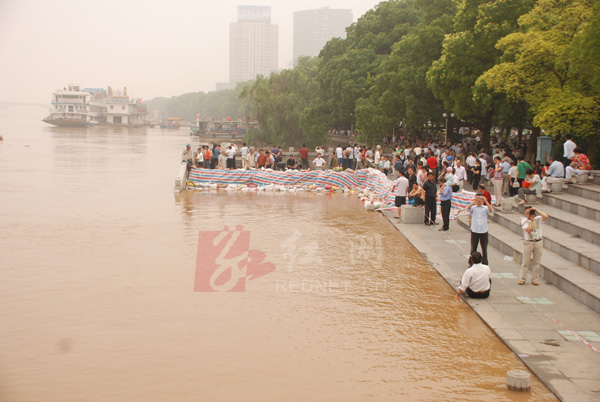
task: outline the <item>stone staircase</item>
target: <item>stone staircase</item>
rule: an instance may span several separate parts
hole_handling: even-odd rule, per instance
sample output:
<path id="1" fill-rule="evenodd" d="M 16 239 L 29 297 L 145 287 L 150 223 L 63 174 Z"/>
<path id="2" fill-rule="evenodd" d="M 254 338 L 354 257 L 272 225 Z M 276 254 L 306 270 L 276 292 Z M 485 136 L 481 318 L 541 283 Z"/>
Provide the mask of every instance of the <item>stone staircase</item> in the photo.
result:
<path id="1" fill-rule="evenodd" d="M 537 202 L 535 206 L 549 215 L 543 226 L 544 248 L 541 265 L 541 275 L 547 281 L 600 314 L 600 171 L 593 171 L 587 184 L 572 184 L 562 193 L 544 194 L 541 203 Z M 503 213 L 497 208 L 489 223 L 490 245 L 513 257 L 516 262 L 520 263 L 522 258 L 523 240 L 520 220 L 523 216 L 523 207 L 518 211 Z M 459 224 L 468 229 L 468 217 L 459 217 Z"/>

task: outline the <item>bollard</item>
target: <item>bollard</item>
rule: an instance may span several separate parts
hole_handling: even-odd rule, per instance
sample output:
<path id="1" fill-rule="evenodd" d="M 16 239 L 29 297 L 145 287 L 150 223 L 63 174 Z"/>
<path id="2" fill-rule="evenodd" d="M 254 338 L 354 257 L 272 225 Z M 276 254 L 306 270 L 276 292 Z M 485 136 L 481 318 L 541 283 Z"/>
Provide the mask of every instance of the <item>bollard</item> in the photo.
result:
<path id="1" fill-rule="evenodd" d="M 537 196 L 534 192 L 533 194 L 525 194 L 525 198 L 527 203 L 536 203 L 537 201 Z"/>
<path id="2" fill-rule="evenodd" d="M 551 183 L 551 191 L 554 193 L 559 193 L 563 191 L 563 183 L 561 182 L 553 182 L 555 183 Z"/>
<path id="3" fill-rule="evenodd" d="M 401 205 L 401 221 L 406 224 L 423 224 L 424 216 L 424 208 L 407 205 Z"/>
<path id="4" fill-rule="evenodd" d="M 589 179 L 589 178 L 588 174 L 581 174 L 576 177 L 576 180 L 577 184 L 587 184 Z"/>
<path id="5" fill-rule="evenodd" d="M 529 391 L 531 386 L 530 381 L 530 375 L 527 371 L 521 370 L 511 370 L 507 372 L 507 385 L 509 390 L 518 391 Z"/>

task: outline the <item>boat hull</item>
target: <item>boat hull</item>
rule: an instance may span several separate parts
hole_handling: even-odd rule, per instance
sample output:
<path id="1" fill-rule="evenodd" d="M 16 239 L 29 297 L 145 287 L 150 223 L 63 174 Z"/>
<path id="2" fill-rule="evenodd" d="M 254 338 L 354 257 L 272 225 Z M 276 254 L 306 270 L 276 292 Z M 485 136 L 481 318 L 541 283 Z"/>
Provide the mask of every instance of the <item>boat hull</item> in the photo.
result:
<path id="1" fill-rule="evenodd" d="M 63 127 L 75 127 L 82 128 L 91 126 L 91 124 L 79 120 L 61 119 L 43 119 L 42 121 L 49 124 L 56 126 Z"/>

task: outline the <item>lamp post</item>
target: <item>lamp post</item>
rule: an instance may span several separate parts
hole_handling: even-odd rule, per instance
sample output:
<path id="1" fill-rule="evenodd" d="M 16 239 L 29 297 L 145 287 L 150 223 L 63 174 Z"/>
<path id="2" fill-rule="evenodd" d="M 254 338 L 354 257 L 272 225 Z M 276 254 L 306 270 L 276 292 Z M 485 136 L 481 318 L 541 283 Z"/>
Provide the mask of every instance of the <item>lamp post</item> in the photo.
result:
<path id="1" fill-rule="evenodd" d="M 445 138 L 444 145 L 448 144 L 447 143 L 448 131 L 448 117 L 449 117 L 447 113 L 443 113 L 443 115 L 442 115 L 446 120 Z M 456 114 L 452 113 L 450 115 L 451 118 L 454 118 Z"/>
<path id="2" fill-rule="evenodd" d="M 351 130 L 349 136 L 350 138 L 353 133 L 353 113 L 350 113 L 351 121 Z"/>

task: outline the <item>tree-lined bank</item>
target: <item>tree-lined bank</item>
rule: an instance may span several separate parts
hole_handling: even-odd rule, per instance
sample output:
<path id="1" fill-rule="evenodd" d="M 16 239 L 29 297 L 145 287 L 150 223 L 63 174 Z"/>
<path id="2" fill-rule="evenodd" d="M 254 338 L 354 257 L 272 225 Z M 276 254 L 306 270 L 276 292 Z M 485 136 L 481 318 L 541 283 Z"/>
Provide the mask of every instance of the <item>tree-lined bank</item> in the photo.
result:
<path id="1" fill-rule="evenodd" d="M 282 145 L 323 144 L 329 131 L 355 129 L 361 142 L 374 144 L 400 129 L 415 134 L 447 128 L 451 138 L 459 126 L 478 130 L 483 144 L 488 144 L 493 127 L 507 137 L 512 130 L 531 132 L 531 146 L 540 133 L 557 137 L 573 134 L 578 144 L 588 147 L 591 159 L 595 159 L 600 126 L 600 56 L 597 51 L 600 44 L 600 2 L 588 0 L 503 0 L 491 2 L 480 0 L 391 0 L 380 3 L 347 29 L 347 38 L 330 40 L 316 59 L 301 59 L 297 66 L 238 86 L 235 90 L 189 94 L 169 99 L 161 98 L 149 101 L 149 109 L 157 108 L 193 120 L 198 112 L 206 118 L 231 116 L 256 119 L 260 124 L 260 132 L 250 133 L 247 140 Z"/>

